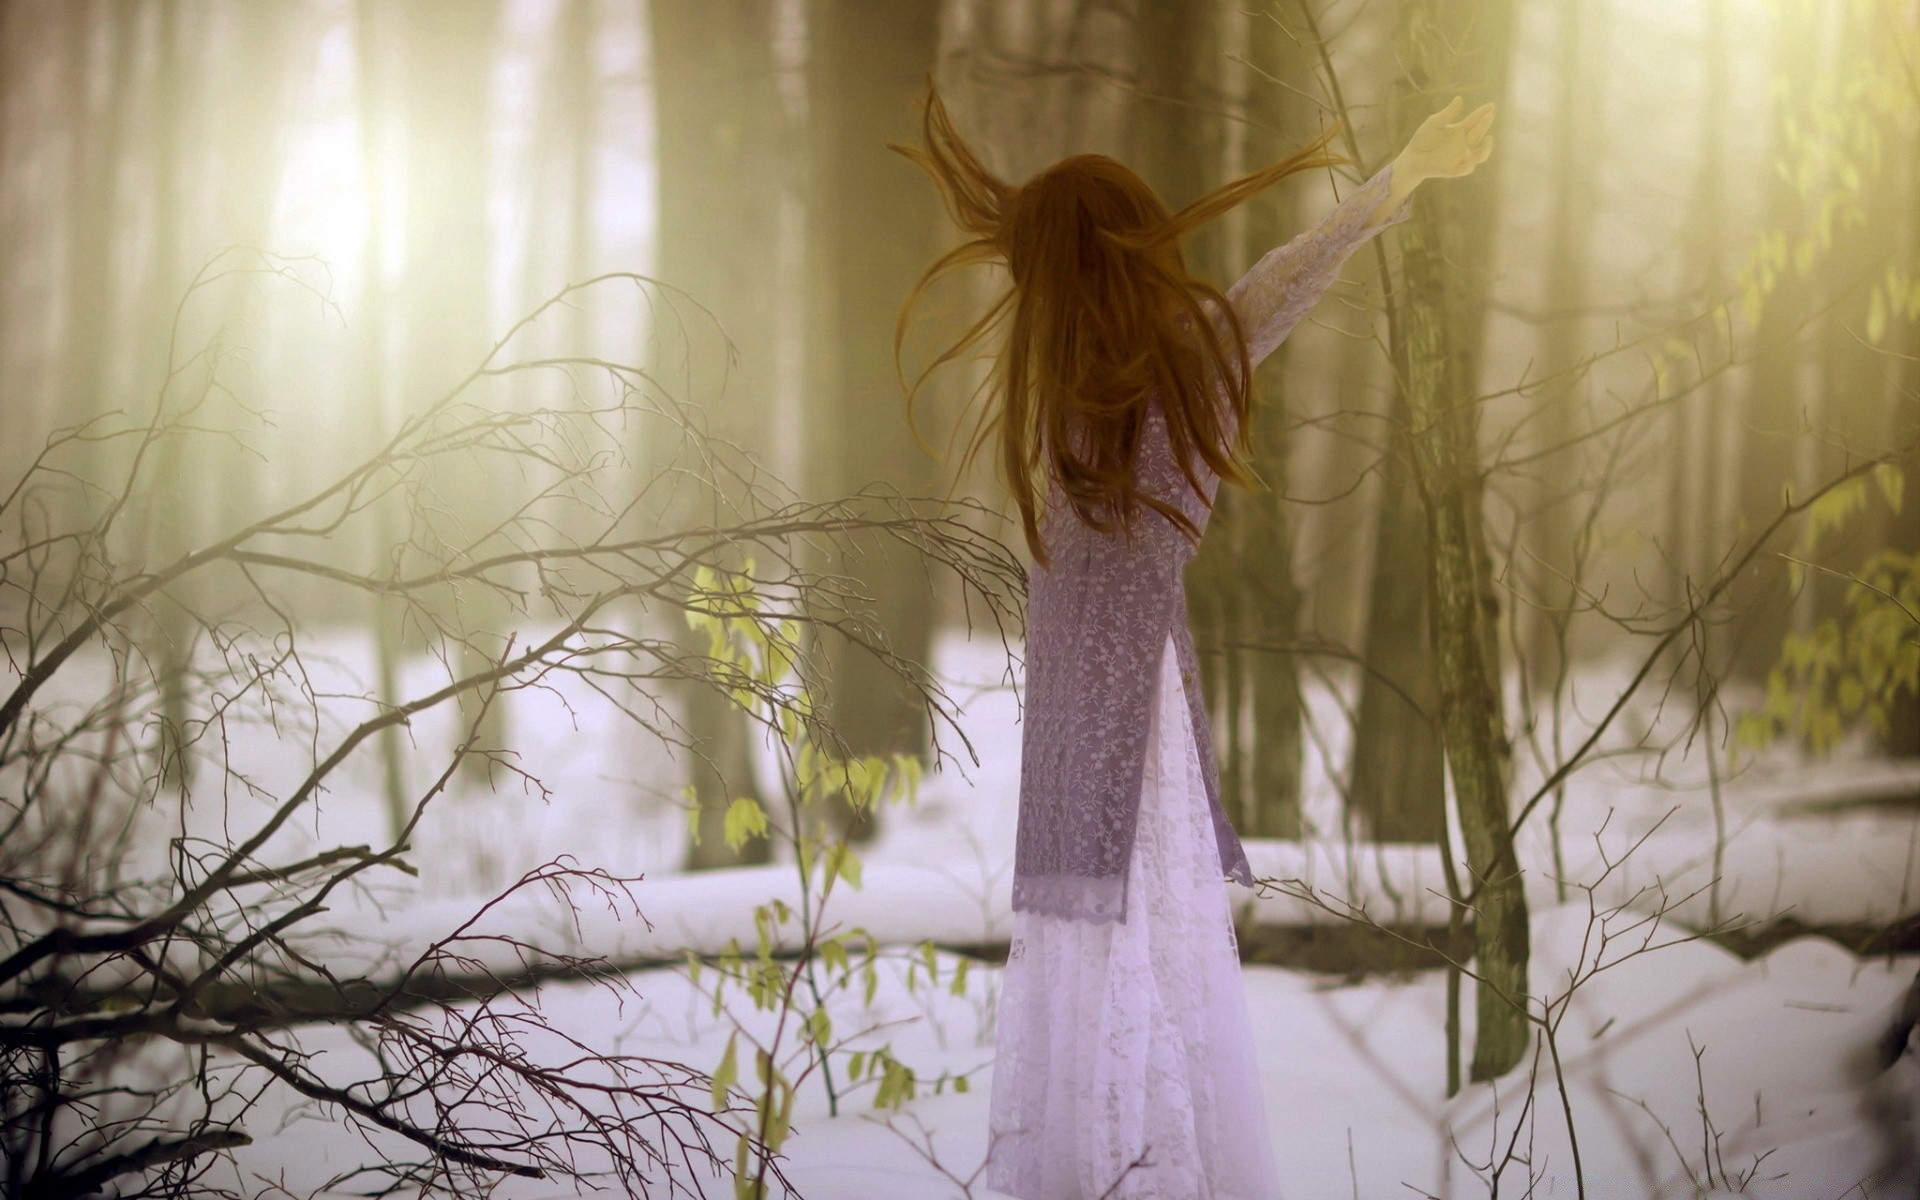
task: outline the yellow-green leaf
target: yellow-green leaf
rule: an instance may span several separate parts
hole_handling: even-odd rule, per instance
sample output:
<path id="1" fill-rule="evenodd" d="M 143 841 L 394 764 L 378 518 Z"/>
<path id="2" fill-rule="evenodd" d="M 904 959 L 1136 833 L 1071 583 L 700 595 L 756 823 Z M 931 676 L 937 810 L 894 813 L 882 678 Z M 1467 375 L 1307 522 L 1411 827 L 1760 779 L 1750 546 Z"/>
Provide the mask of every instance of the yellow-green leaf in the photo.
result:
<path id="1" fill-rule="evenodd" d="M 856 890 L 860 890 L 862 886 L 861 862 L 846 842 L 835 842 L 828 849 L 826 858 L 830 875 L 837 875 L 843 878 Z"/>
<path id="2" fill-rule="evenodd" d="M 727 1093 L 730 1086 L 736 1080 L 738 1073 L 736 1046 L 738 1032 L 730 1036 L 723 1058 L 713 1074 L 711 1085 L 712 1104 L 714 1111 L 718 1112 L 726 1107 Z"/>
<path id="3" fill-rule="evenodd" d="M 843 939 L 837 936 L 821 942 L 818 952 L 821 958 L 829 967 L 844 973 L 849 969 L 849 962 Z"/>
<path id="4" fill-rule="evenodd" d="M 729 848 L 737 851 L 751 838 L 765 836 L 769 828 L 767 814 L 756 799 L 744 796 L 735 798 L 730 804 L 724 818 L 724 837 Z"/>

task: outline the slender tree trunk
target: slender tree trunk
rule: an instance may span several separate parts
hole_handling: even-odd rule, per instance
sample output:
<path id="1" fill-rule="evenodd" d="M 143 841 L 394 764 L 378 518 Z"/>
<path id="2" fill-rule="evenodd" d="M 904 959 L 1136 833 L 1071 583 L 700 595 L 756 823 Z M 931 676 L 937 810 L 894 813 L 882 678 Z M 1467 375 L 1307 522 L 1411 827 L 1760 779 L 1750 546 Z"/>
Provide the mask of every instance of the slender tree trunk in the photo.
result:
<path id="1" fill-rule="evenodd" d="M 1446 834 L 1446 791 L 1426 575 L 1428 550 L 1420 497 L 1413 484 L 1410 450 L 1404 438 L 1411 425 L 1405 393 L 1397 387 L 1387 412 L 1395 443 L 1381 470 L 1359 694 L 1348 791 L 1349 814 L 1356 824 L 1355 834 L 1381 842 L 1444 843 Z"/>
<path id="2" fill-rule="evenodd" d="M 1891 412 L 1889 445 L 1909 444 L 1920 437 L 1920 322 L 1908 322 L 1899 368 L 1898 391 Z M 1897 757 L 1920 758 L 1920 688 L 1903 690 L 1890 708 L 1888 732 L 1882 741 L 1888 753 Z M 1905 466 L 1905 501 L 1899 513 L 1889 522 L 1887 545 L 1920 558 L 1920 465 L 1910 461 Z M 1920 187 L 1910 184 L 1906 190 L 1906 248 L 1909 263 L 1920 254 Z M 1916 137 L 1908 146 L 1909 181 L 1920 166 L 1920 137 Z"/>
<path id="3" fill-rule="evenodd" d="M 181 272 L 182 215 L 180 206 L 183 142 L 179 132 L 185 119 L 181 8 L 176 0 L 165 0 L 151 13 L 156 22 L 154 81 L 148 132 L 153 159 L 151 223 L 154 249 L 145 303 L 139 307 L 141 390 L 150 382 L 156 392 L 166 375 L 170 325 L 186 281 Z M 190 608 L 197 590 L 188 580 L 155 603 L 156 635 L 150 653 L 157 679 L 160 704 L 161 767 L 163 785 L 184 792 L 192 779 L 185 738 L 189 715 L 191 658 L 198 630 Z M 182 432 L 167 435 L 154 449 L 150 491 L 152 502 L 143 509 L 149 561 L 158 564 L 173 561 L 191 550 L 199 530 L 204 489 L 182 473 L 189 434 Z M 170 389 L 162 400 L 172 410 L 185 399 Z"/>
<path id="4" fill-rule="evenodd" d="M 1495 174 L 1489 171 L 1468 181 L 1448 181 L 1417 201 L 1415 217 L 1401 228 L 1403 309 L 1396 327 L 1411 423 L 1414 475 L 1426 513 L 1429 554 L 1429 599 L 1442 733 L 1470 869 L 1478 969 L 1476 1042 L 1469 1076 L 1478 1081 L 1502 1074 L 1523 1058 L 1530 1029 L 1525 1013 L 1529 933 L 1525 895 L 1509 828 L 1509 756 L 1492 617 L 1497 607 L 1482 520 L 1475 363 L 1479 321 L 1467 316 L 1484 293 Z M 1398 32 L 1399 59 L 1406 68 L 1393 100 L 1402 142 L 1443 96 L 1467 89 L 1503 96 L 1504 69 L 1487 69 L 1504 59 L 1510 37 L 1511 5 L 1438 0 L 1404 0 Z"/>
<path id="5" fill-rule="evenodd" d="M 1223 797 L 1243 836 L 1293 838 L 1302 836 L 1301 779 L 1304 716 L 1297 657 L 1290 648 L 1299 636 L 1303 597 L 1295 575 L 1295 527 L 1288 505 L 1291 412 L 1283 385 L 1293 358 L 1289 341 L 1276 350 L 1257 372 L 1251 451 L 1264 486 L 1254 490 L 1226 489 L 1218 513 L 1229 563 L 1216 562 L 1210 581 L 1237 590 L 1237 621 L 1223 630 L 1219 689 L 1208 692 L 1230 708 L 1244 704 L 1251 712 L 1234 714 L 1229 730 L 1233 782 L 1223 779 Z M 1238 174 L 1281 158 L 1319 131 L 1286 119 L 1301 109 L 1287 84 L 1310 90 L 1315 75 L 1310 51 L 1291 31 L 1263 13 L 1239 14 L 1246 23 L 1246 124 L 1244 153 L 1226 174 Z M 1290 206 L 1269 195 L 1239 209 L 1240 250 L 1221 277 L 1223 284 L 1298 231 L 1283 220 Z"/>
<path id="6" fill-rule="evenodd" d="M 1268 485 L 1259 491 L 1222 488 L 1201 550 L 1187 572 L 1188 596 L 1207 707 L 1215 726 L 1223 806 L 1245 836 L 1298 837 L 1301 707 L 1296 665 L 1286 647 L 1297 635 L 1300 596 L 1292 575 L 1292 534 L 1281 504 L 1285 489 L 1286 419 L 1276 396 L 1287 353 L 1285 345 L 1262 367 L 1252 425 L 1254 466 Z M 1236 101 L 1218 82 L 1229 36 L 1247 16 L 1213 4 L 1177 5 L 1142 4 L 1135 10 L 1139 83 L 1134 161 L 1171 208 L 1177 208 L 1244 170 L 1280 157 L 1315 131 L 1284 133 L 1285 88 L 1257 76 L 1246 86 L 1250 123 L 1242 145 L 1233 145 L 1231 122 L 1220 114 Z M 1271 195 L 1246 206 L 1233 220 L 1222 219 L 1196 232 L 1184 245 L 1187 268 L 1223 287 L 1249 262 L 1290 235 L 1277 213 L 1284 207 Z M 1262 17 L 1245 26 L 1248 54 L 1259 69 L 1300 84 L 1311 81 L 1311 70 L 1284 30 Z"/>
<path id="7" fill-rule="evenodd" d="M 1801 200 L 1795 182 L 1768 166 L 1765 172 L 1762 229 L 1777 237 L 1779 253 L 1762 268 L 1774 276 L 1775 287 L 1765 295 L 1755 338 L 1757 352 L 1749 378 L 1737 452 L 1740 475 L 1739 536 L 1744 540 L 1765 526 L 1782 511 L 1783 488 L 1798 478 L 1798 446 L 1802 436 L 1801 361 L 1806 351 L 1795 332 L 1807 313 L 1810 281 L 1796 269 L 1789 247 L 1794 233 L 1803 227 Z M 1729 671 L 1752 680 L 1763 680 L 1790 626 L 1792 611 L 1784 565 L 1763 551 L 1728 591 L 1728 610 L 1739 615 L 1729 626 L 1726 650 Z M 1811 60 L 1817 23 L 1811 6 L 1798 0 L 1775 7 L 1774 74 L 1785 86 L 1771 94 L 1771 150 L 1762 158 L 1770 165 L 1786 143 L 1788 124 L 1804 101 L 1798 93 Z"/>
<path id="8" fill-rule="evenodd" d="M 1404 317 L 1393 322 L 1394 354 L 1401 379 L 1389 401 L 1387 426 L 1392 432 L 1391 450 L 1381 469 L 1371 567 L 1367 583 L 1367 608 L 1348 795 L 1348 817 L 1357 834 L 1378 841 L 1444 843 L 1446 836 L 1445 763 L 1436 684 L 1430 608 L 1428 533 L 1408 437 L 1416 425 L 1405 386 Z M 1401 144 L 1425 113 L 1409 113 L 1402 119 L 1396 142 Z M 1439 96 L 1437 91 L 1424 95 L 1415 90 L 1411 108 Z M 1404 247 L 1409 228 L 1403 226 L 1399 240 Z"/>
<path id="9" fill-rule="evenodd" d="M 774 167 L 781 152 L 773 52 L 773 8 L 769 0 L 656 0 L 650 6 L 656 84 L 660 174 L 659 268 L 663 278 L 712 312 L 712 320 L 692 311 L 675 324 L 674 341 L 684 340 L 691 381 L 710 434 L 761 456 L 773 451 L 766 434 L 774 411 L 773 331 L 781 298 L 771 285 L 780 198 Z M 752 735 L 747 716 L 723 690 L 691 680 L 680 688 L 688 729 L 696 837 L 686 852 L 685 869 L 697 870 L 768 861 L 772 844 L 760 837 L 735 850 L 724 842 L 724 815 L 734 797 L 759 797 L 752 766 Z M 682 628 L 677 632 L 687 653 L 706 654 L 706 634 Z M 716 480 L 730 506 L 747 500 L 738 488 Z M 721 338 L 732 340 L 739 356 L 732 359 Z"/>
<path id="10" fill-rule="evenodd" d="M 404 264 L 392 303 L 402 355 L 398 371 L 403 406 L 416 407 L 435 397 L 478 361 L 489 342 L 489 297 L 486 146 L 498 7 L 487 1 L 445 5 L 437 0 L 398 0 L 379 9 L 393 18 L 406 201 L 402 215 Z M 492 462 L 443 462 L 427 484 L 426 527 L 413 531 L 459 549 L 484 532 L 497 517 L 499 494 L 485 479 Z M 495 588 L 455 589 L 433 599 L 438 617 L 462 642 L 458 670 L 479 671 L 500 651 L 511 614 Z M 482 695 L 462 693 L 461 730 L 477 725 L 476 752 L 463 759 L 461 771 L 469 782 L 485 781 L 491 765 L 485 753 L 507 744 L 506 700 L 499 696 L 481 713 Z"/>
<path id="11" fill-rule="evenodd" d="M 59 409 L 62 424 L 79 424 L 113 408 L 106 395 L 114 317 L 120 310 L 114 285 L 113 253 L 116 246 L 118 182 L 122 169 L 127 90 L 133 77 L 136 9 L 116 4 L 72 3 L 63 5 L 66 108 L 70 126 L 68 168 L 66 319 Z M 88 447 L 79 473 L 93 487 L 110 487 L 126 456 L 112 443 L 95 442 Z M 108 60 L 104 104 L 93 103 L 93 77 L 102 68 L 92 49 L 94 28 L 103 28 Z M 97 494 L 77 493 L 81 507 L 72 516 L 77 520 L 94 507 Z"/>
<path id="12" fill-rule="evenodd" d="M 1904 155 L 1892 147 L 1862 162 L 1864 222 L 1837 220 L 1818 272 L 1821 319 L 1821 367 L 1817 398 L 1807 404 L 1822 435 L 1808 441 L 1804 458 L 1814 469 L 1800 482 L 1803 489 L 1833 477 L 1853 463 L 1858 447 L 1889 444 L 1889 415 L 1897 408 L 1902 362 L 1860 336 L 1868 323 L 1872 287 L 1859 284 L 1887 267 L 1891 231 L 1898 229 L 1907 212 L 1899 171 Z M 1822 536 L 1815 549 L 1816 557 L 1839 569 L 1849 569 L 1889 543 L 1890 526 L 1898 516 L 1877 500 L 1851 520 Z M 1876 52 L 1872 41 L 1889 37 L 1891 21 L 1879 6 L 1846 6 L 1828 14 L 1838 26 L 1832 54 L 1822 68 L 1822 77 L 1845 78 L 1846 64 L 1870 59 Z M 1824 620 L 1847 621 L 1849 582 L 1835 575 L 1809 571 L 1805 583 L 1808 623 Z"/>
<path id="13" fill-rule="evenodd" d="M 1697 587 L 1711 570 L 1708 548 L 1721 545 L 1726 532 L 1721 494 L 1728 465 L 1724 460 L 1729 428 L 1726 377 L 1724 372 L 1707 381 L 1700 396 L 1680 407 L 1683 420 L 1672 449 L 1669 551 L 1678 570 Z M 1690 221 L 1704 266 L 1699 285 L 1703 296 L 1723 295 L 1726 286 L 1723 181 L 1731 95 L 1728 76 L 1727 0 L 1707 0 L 1704 112 L 1701 121 L 1700 169 Z M 1710 627 L 1702 632 L 1710 639 L 1715 631 Z"/>
<path id="14" fill-rule="evenodd" d="M 1525 665 L 1534 684 L 1548 693 L 1544 703 L 1559 705 L 1571 666 L 1569 646 L 1579 553 L 1576 542 L 1585 494 L 1580 477 L 1585 454 L 1574 442 L 1586 425 L 1584 410 L 1585 376 L 1572 372 L 1584 348 L 1586 323 L 1580 311 L 1588 296 L 1588 167 L 1595 157 L 1593 108 L 1597 105 L 1597 64 L 1606 14 L 1584 0 L 1565 0 L 1559 8 L 1557 130 L 1554 138 L 1553 205 L 1549 219 L 1546 303 L 1548 313 L 1539 372 L 1558 381 L 1540 399 L 1542 419 L 1537 423 L 1544 448 L 1553 451 L 1537 467 L 1540 501 L 1530 542 L 1538 565 L 1515 576 L 1538 576 Z"/>
<path id="15" fill-rule="evenodd" d="M 360 258 L 360 298 L 356 348 L 361 408 L 383 433 L 393 428 L 392 365 L 389 353 L 391 315 L 388 302 L 384 248 L 387 236 L 385 185 L 388 165 L 380 120 L 390 94 L 389 67 L 381 53 L 380 5 L 374 0 L 358 0 L 355 13 L 355 53 L 357 116 L 362 176 L 365 181 L 365 229 Z M 401 597 L 375 593 L 367 600 L 372 635 L 378 701 L 390 708 L 400 704 L 407 608 Z M 399 837 L 409 815 L 407 742 L 400 725 L 383 727 L 377 740 L 389 836 Z M 376 576 L 394 568 L 385 556 L 395 544 L 404 517 L 398 494 L 376 500 L 377 557 L 368 567 Z"/>
<path id="16" fill-rule="evenodd" d="M 895 0 L 879 5 L 848 0 L 813 0 L 809 7 L 809 259 L 815 286 L 806 340 L 808 405 L 814 427 L 837 431 L 811 455 L 823 493 L 845 495 L 876 487 L 914 497 L 931 491 L 935 464 L 911 436 L 891 344 L 897 315 L 911 282 L 935 253 L 937 222 L 945 219 L 925 176 L 885 147 L 885 141 L 918 142 L 917 103 L 935 59 L 938 0 Z M 869 651 L 829 638 L 824 711 L 854 754 L 927 754 L 931 729 L 915 689 Z M 933 585 L 916 553 L 875 540 L 838 566 L 865 588 L 876 623 L 894 654 L 923 671 L 931 660 L 934 604 Z M 867 840 L 877 830 L 871 814 L 841 804 L 830 816 L 853 840 Z"/>

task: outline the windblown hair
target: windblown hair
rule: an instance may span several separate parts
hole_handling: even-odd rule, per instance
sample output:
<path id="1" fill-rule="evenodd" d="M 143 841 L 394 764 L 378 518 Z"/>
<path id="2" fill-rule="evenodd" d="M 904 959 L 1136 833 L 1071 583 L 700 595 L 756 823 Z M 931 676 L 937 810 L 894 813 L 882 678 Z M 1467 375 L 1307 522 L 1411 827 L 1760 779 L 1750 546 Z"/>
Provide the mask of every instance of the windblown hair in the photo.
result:
<path id="1" fill-rule="evenodd" d="M 924 149 L 887 143 L 930 174 L 954 223 L 972 238 L 942 255 L 922 273 L 903 302 L 893 341 L 897 372 L 911 308 L 929 285 L 962 266 L 1002 262 L 1012 284 L 958 340 L 935 358 L 906 389 L 909 420 L 915 396 L 933 370 L 965 353 L 1010 316 L 1012 322 L 987 383 L 987 402 L 961 466 L 969 463 L 996 428 L 1001 472 L 1020 514 L 1029 551 L 1042 567 L 1050 561 L 1038 527 L 1046 477 L 1057 479 L 1080 519 L 1101 532 L 1131 531 L 1141 503 L 1151 507 L 1196 540 L 1200 533 L 1178 508 L 1135 487 L 1132 463 L 1153 396 L 1161 396 L 1171 448 L 1189 485 L 1199 492 L 1195 456 L 1222 479 L 1245 485 L 1252 369 L 1243 330 L 1222 291 L 1186 271 L 1180 238 L 1292 173 L 1351 161 L 1324 149 L 1340 127 L 1334 126 L 1290 157 L 1214 190 L 1173 213 L 1129 167 L 1105 155 L 1079 154 L 1062 160 L 1015 188 L 989 171 L 957 132 L 929 77 L 923 109 Z"/>

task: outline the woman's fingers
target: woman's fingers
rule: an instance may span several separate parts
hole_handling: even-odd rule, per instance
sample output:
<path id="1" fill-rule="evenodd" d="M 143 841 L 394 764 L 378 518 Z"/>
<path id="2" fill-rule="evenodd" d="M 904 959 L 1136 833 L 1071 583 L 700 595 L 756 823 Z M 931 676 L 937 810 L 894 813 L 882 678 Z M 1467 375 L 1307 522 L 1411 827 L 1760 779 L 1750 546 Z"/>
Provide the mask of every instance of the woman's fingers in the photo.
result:
<path id="1" fill-rule="evenodd" d="M 1453 117 L 1460 109 L 1463 104 L 1463 98 L 1457 96 L 1441 109 L 1433 113 L 1423 124 L 1423 128 L 1436 129 L 1449 126 Z"/>

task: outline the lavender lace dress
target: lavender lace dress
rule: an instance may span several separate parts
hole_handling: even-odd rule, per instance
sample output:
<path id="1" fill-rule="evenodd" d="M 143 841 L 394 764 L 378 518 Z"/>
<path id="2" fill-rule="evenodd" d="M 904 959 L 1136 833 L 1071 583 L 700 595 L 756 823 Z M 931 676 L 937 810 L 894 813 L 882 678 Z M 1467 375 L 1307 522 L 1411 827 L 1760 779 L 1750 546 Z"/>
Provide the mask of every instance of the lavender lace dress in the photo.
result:
<path id="1" fill-rule="evenodd" d="M 1068 695 L 1138 695 L 1094 678 L 1092 691 L 1056 684 L 1068 663 L 1123 661 L 1098 649 L 1122 630 L 1059 628 L 1058 615 L 1110 612 L 1082 598 L 1116 582 L 1065 578 L 1097 556 L 1062 555 L 1057 547 L 1079 535 L 1063 521 L 1057 494 L 1043 532 L 1056 563 L 1051 571 L 1035 569 L 1029 596 L 1028 693 L 1012 939 L 998 1002 L 985 1183 L 1001 1194 L 1030 1200 L 1279 1200 L 1280 1188 L 1232 922 L 1226 863 L 1245 864 L 1237 840 L 1219 808 L 1203 707 L 1198 701 L 1183 603 L 1138 656 L 1151 672 L 1145 719 L 1137 725 L 1110 713 L 1061 721 Z M 1354 247 L 1411 214 L 1404 206 L 1380 225 L 1363 227 L 1388 192 L 1390 166 L 1372 177 L 1315 226 L 1269 254 L 1226 294 L 1243 322 L 1255 362 L 1272 350 L 1332 281 Z M 1112 746 L 1076 759 L 1072 731 L 1095 726 L 1143 734 L 1138 759 L 1137 790 L 1093 792 L 1039 765 L 1113 760 Z M 1099 840 L 1108 858 L 1121 847 L 1118 888 L 1072 826 L 1091 811 L 1105 825 Z M 1165 475 L 1150 428 L 1141 479 Z M 1152 622 L 1130 613 L 1118 622 L 1131 632 Z M 1130 836 L 1114 839 L 1108 831 L 1130 823 Z"/>

